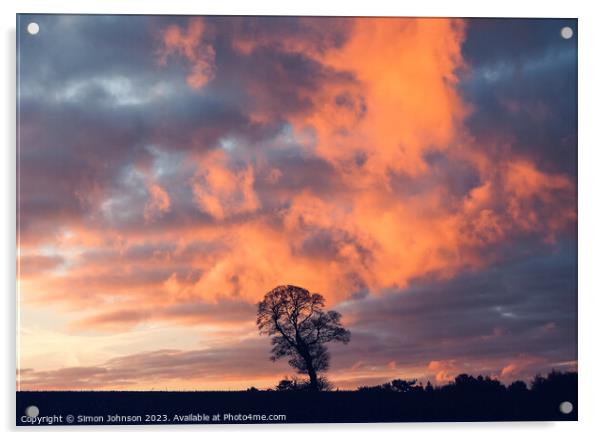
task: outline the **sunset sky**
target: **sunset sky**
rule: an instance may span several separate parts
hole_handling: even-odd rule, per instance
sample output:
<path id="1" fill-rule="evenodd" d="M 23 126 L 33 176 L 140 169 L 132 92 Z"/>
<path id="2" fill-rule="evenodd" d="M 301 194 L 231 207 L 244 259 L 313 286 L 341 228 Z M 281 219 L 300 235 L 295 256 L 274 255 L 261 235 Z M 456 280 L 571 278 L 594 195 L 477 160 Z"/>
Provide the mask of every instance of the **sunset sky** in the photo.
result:
<path id="1" fill-rule="evenodd" d="M 274 286 L 291 283 L 325 295 L 327 308 L 338 310 L 352 335 L 349 345 L 331 345 L 332 363 L 328 376 L 337 388 L 353 388 L 403 377 L 444 384 L 460 372 L 492 375 L 507 383 L 536 373 L 577 368 L 576 154 L 577 150 L 577 21 L 571 20 L 448 19 L 21 15 L 18 25 L 18 203 L 19 301 L 18 386 L 22 389 L 237 389 L 274 386 L 283 376 L 295 374 L 285 360 L 271 363 L 269 339 L 259 335 L 255 324 L 256 304 Z M 25 32 L 31 20 L 41 25 L 37 36 Z M 571 40 L 560 37 L 563 25 L 576 31 Z"/>

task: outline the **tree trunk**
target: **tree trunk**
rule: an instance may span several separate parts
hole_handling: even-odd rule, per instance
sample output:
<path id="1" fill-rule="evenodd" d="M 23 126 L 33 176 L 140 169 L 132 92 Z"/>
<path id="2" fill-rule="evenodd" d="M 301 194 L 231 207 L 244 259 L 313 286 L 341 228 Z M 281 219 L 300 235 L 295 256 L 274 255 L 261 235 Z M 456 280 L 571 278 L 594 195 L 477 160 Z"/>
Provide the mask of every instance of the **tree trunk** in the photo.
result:
<path id="1" fill-rule="evenodd" d="M 306 359 L 307 372 L 310 379 L 310 387 L 312 391 L 319 391 L 319 387 L 317 375 L 315 370 L 311 359 L 307 360 Z"/>
<path id="2" fill-rule="evenodd" d="M 305 363 L 306 370 L 310 380 L 310 389 L 313 391 L 318 391 L 319 387 L 317 375 L 316 371 L 313 365 L 313 358 L 304 340 L 300 336 L 298 332 L 295 337 L 297 345 L 296 349 L 300 356 L 304 359 Z"/>

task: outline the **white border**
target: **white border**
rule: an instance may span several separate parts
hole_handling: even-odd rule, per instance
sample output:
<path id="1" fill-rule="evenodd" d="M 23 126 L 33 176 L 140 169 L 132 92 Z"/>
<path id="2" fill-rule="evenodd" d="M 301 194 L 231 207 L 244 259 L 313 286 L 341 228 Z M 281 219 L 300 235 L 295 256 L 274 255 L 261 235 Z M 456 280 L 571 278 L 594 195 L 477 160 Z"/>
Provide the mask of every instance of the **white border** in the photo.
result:
<path id="1" fill-rule="evenodd" d="M 341 435 L 352 439 L 364 437 L 377 430 L 379 437 L 399 439 L 400 435 L 467 439 L 472 438 L 505 439 L 519 434 L 546 435 L 546 439 L 586 438 L 600 429 L 598 410 L 602 393 L 600 387 L 602 366 L 599 343 L 602 308 L 602 283 L 600 278 L 602 210 L 600 206 L 601 170 L 600 114 L 602 69 L 600 43 L 602 39 L 601 7 L 592 1 L 562 1 L 528 2 L 524 0 L 508 0 L 493 2 L 462 0 L 406 2 L 394 2 L 390 0 L 350 1 L 303 0 L 292 3 L 272 0 L 197 2 L 182 0 L 157 1 L 153 0 L 130 1 L 116 0 L 91 1 L 61 0 L 4 0 L 0 2 L 2 29 L 1 59 L 2 71 L 2 102 L 0 122 L 4 139 L 2 149 L 2 208 L 0 235 L 2 242 L 1 270 L 4 304 L 2 351 L 2 394 L 0 410 L 3 430 L 15 435 L 14 421 L 15 323 L 15 64 L 15 12 L 46 13 L 100 13 L 270 15 L 375 15 L 489 17 L 579 17 L 579 382 L 580 423 L 407 424 L 365 425 L 224 426 L 155 427 L 46 428 L 42 431 L 50 438 L 62 438 L 66 435 L 88 436 L 102 438 L 110 431 L 112 435 L 126 435 L 130 432 L 144 430 L 144 436 L 163 439 L 168 432 L 186 435 L 261 438 L 268 436 L 292 438 L 306 438 L 313 435 Z M 40 433 L 41 429 L 19 429 L 26 437 Z"/>
<path id="2" fill-rule="evenodd" d="M 75 0 L 54 0 L 50 2 L 41 0 L 20 0 L 18 4 L 18 12 L 55 13 L 72 12 L 77 13 L 190 14 L 259 15 L 348 15 L 377 16 L 382 15 L 463 17 L 492 16 L 535 17 L 574 17 L 585 8 L 573 2 L 553 0 L 546 1 L 545 5 L 517 0 L 508 0 L 495 4 L 466 0 L 443 1 L 423 0 L 419 2 L 395 2 L 383 0 L 359 1 L 339 1 L 307 0 L 296 2 L 286 2 L 271 0 L 204 2 L 194 2 L 183 0 L 157 1 L 147 0 L 125 2 L 121 0 L 108 0 L 83 2 Z"/>

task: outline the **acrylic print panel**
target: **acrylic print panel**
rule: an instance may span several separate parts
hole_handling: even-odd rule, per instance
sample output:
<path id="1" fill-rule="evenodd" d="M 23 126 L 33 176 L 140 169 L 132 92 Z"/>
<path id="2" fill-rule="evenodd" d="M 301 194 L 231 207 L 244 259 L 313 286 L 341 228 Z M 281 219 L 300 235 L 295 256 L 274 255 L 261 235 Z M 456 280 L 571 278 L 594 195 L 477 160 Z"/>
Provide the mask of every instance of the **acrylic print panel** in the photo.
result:
<path id="1" fill-rule="evenodd" d="M 577 419 L 576 275 L 577 21 L 573 19 L 506 19 L 50 15 L 18 15 L 18 320 L 17 425 L 568 420 Z"/>

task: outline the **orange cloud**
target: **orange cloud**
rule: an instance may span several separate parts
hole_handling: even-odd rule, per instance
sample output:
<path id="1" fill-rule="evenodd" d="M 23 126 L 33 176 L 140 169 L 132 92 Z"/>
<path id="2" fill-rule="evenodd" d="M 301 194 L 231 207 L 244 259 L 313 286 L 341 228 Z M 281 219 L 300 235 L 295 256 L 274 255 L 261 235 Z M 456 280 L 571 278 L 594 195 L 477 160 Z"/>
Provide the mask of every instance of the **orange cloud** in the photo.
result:
<path id="1" fill-rule="evenodd" d="M 351 177 L 359 183 L 369 184 L 374 176 L 387 181 L 387 172 L 401 172 L 412 175 L 426 171 L 423 155 L 430 149 L 445 150 L 456 140 L 459 126 L 468 110 L 468 106 L 461 100 L 455 88 L 458 81 L 456 71 L 462 68 L 461 45 L 464 38 L 464 25 L 462 21 L 443 19 L 355 19 L 349 41 L 339 49 L 333 49 L 318 57 L 323 64 L 344 72 L 350 72 L 355 80 L 353 84 L 328 84 L 313 96 L 316 110 L 305 118 L 299 118 L 295 125 L 300 129 L 306 126 L 313 128 L 317 135 L 316 153 L 347 171 L 357 170 Z M 359 154 L 364 162 L 360 169 L 353 165 Z"/>
<path id="2" fill-rule="evenodd" d="M 215 74 L 215 52 L 213 46 L 203 41 L 206 30 L 204 22 L 201 18 L 194 18 L 189 20 L 187 29 L 185 30 L 175 25 L 171 25 L 164 31 L 162 41 L 163 44 L 159 51 L 159 63 L 165 65 L 169 56 L 176 55 L 182 56 L 187 59 L 190 64 L 190 72 L 187 78 L 188 85 L 195 89 L 199 89 L 214 78 Z"/>
<path id="3" fill-rule="evenodd" d="M 546 173 L 524 157 L 491 158 L 465 132 L 462 121 L 471 109 L 456 92 L 458 70 L 466 68 L 461 53 L 465 23 L 452 19 L 367 19 L 352 20 L 346 43 L 321 49 L 300 37 L 280 40 L 276 50 L 302 54 L 327 68 L 341 73 L 338 80 L 324 80 L 315 90 L 307 91 L 312 108 L 289 117 L 295 140 L 302 144 L 304 155 L 328 162 L 332 166 L 330 178 L 338 183 L 336 190 L 285 189 L 286 171 L 270 164 L 269 151 L 234 161 L 230 150 L 220 149 L 190 156 L 197 172 L 186 183 L 199 213 L 208 215 L 212 222 L 193 219 L 171 225 L 148 221 L 148 229 L 132 228 L 126 231 L 90 227 L 82 221 L 71 226 L 69 238 L 61 237 L 53 242 L 58 254 L 69 253 L 68 270 L 56 276 L 41 275 L 25 282 L 27 299 L 102 306 L 125 298 L 145 301 L 160 306 L 192 298 L 214 301 L 221 298 L 236 298 L 253 303 L 276 284 L 289 283 L 306 286 L 336 303 L 363 289 L 375 294 L 390 288 L 401 288 L 420 276 L 450 277 L 467 268 L 478 268 L 495 261 L 495 253 L 485 255 L 483 250 L 520 234 L 538 233 L 553 242 L 555 234 L 574 222 L 574 185 L 567 176 Z M 186 28 L 171 26 L 164 31 L 159 61 L 165 64 L 172 55 L 181 55 L 195 66 L 187 81 L 192 89 L 204 85 L 213 75 L 213 48 L 205 42 L 206 26 L 202 19 L 192 18 Z M 481 182 L 456 200 L 444 181 L 437 180 L 424 157 L 433 151 L 473 165 Z M 143 218 L 153 221 L 175 208 L 165 188 L 150 180 Z M 140 247 L 167 249 L 144 253 L 137 262 L 128 254 Z M 274 41 L 263 38 L 239 50 L 250 54 L 257 45 L 270 45 Z M 201 242 L 208 250 L 182 256 L 182 250 Z M 82 248 L 101 250 L 106 259 L 82 252 Z M 259 181 L 270 192 L 268 197 L 258 190 Z M 268 115 L 261 101 L 254 111 Z M 38 249 L 30 248 L 23 253 L 35 257 Z M 268 94 L 270 84 L 255 84 Z M 88 294 L 80 299 L 81 288 Z"/>
<path id="4" fill-rule="evenodd" d="M 453 381 L 459 371 L 455 360 L 438 360 L 429 362 L 427 369 L 431 374 L 434 374 L 434 378 L 436 382 L 440 384 L 444 384 Z"/>
<path id="5" fill-rule="evenodd" d="M 170 207 L 170 199 L 166 191 L 161 186 L 156 183 L 150 183 L 147 188 L 149 193 L 149 199 L 144 208 L 144 218 L 148 221 L 169 211 Z"/>
<path id="6" fill-rule="evenodd" d="M 500 374 L 501 379 L 508 381 L 522 377 L 526 371 L 542 365 L 546 365 L 546 360 L 541 357 L 523 354 L 514 359 L 501 369 Z"/>
<path id="7" fill-rule="evenodd" d="M 261 206 L 253 188 L 254 182 L 254 170 L 250 165 L 239 171 L 233 171 L 228 166 L 226 153 L 218 151 L 204 157 L 199 164 L 197 175 L 191 184 L 199 209 L 222 221 L 227 216 L 238 213 L 253 212 Z"/>

